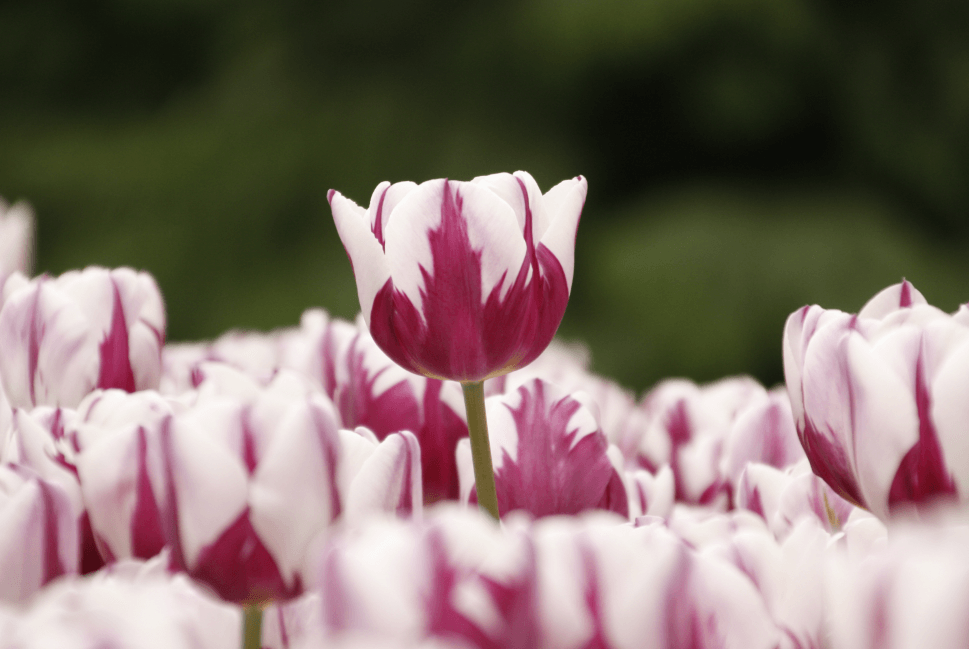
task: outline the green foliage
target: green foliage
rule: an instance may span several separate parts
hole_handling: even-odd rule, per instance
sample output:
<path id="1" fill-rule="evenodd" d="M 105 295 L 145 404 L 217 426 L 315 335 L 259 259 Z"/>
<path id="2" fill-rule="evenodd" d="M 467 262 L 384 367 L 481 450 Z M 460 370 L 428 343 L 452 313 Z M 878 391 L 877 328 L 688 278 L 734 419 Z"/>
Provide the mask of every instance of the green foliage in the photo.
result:
<path id="1" fill-rule="evenodd" d="M 808 301 L 855 310 L 875 291 L 905 275 L 944 309 L 969 298 L 958 250 L 969 230 L 969 91 L 969 8 L 933 0 L 916 6 L 889 2 L 874 9 L 804 0 L 506 1 L 485 6 L 432 0 L 413 2 L 162 2 L 158 0 L 39 0 L 29 3 L 0 3 L 0 196 L 30 199 L 39 214 L 38 270 L 56 273 L 90 264 L 138 266 L 153 271 L 166 294 L 172 340 L 212 337 L 231 327 L 266 328 L 294 323 L 304 308 L 320 305 L 349 318 L 357 311 L 352 275 L 329 216 L 325 192 L 333 187 L 364 204 L 377 182 L 528 169 L 544 187 L 581 172 L 590 178 L 590 195 L 580 233 L 575 293 L 562 333 L 591 342 L 597 368 L 639 388 L 671 373 L 706 379 L 748 371 L 767 381 L 780 381 L 779 335 L 786 314 Z"/>

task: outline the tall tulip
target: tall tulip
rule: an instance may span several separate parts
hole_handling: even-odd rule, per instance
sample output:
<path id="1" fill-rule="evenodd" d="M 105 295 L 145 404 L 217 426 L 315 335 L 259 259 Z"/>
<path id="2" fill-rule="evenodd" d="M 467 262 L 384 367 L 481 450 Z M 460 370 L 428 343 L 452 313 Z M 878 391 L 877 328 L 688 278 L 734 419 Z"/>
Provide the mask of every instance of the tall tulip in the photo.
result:
<path id="1" fill-rule="evenodd" d="M 467 183 L 438 179 L 422 183 L 380 183 L 365 210 L 332 189 L 328 195 L 335 223 L 353 267 L 363 316 L 376 342 L 394 361 L 410 371 L 433 378 L 457 380 L 463 383 L 477 479 L 490 482 L 492 473 L 483 402 L 483 380 L 520 368 L 535 359 L 551 341 L 564 313 L 572 283 L 575 237 L 588 185 L 582 176 L 560 183 L 543 196 L 530 174 L 520 172 L 479 177 Z M 493 485 L 477 486 L 482 504 L 498 517 Z"/>

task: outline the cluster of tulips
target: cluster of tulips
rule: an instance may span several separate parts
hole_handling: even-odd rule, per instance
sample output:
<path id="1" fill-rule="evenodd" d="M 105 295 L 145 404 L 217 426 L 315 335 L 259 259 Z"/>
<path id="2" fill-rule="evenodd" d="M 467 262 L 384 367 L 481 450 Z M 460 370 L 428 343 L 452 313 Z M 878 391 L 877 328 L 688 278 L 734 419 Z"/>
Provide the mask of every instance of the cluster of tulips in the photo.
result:
<path id="1" fill-rule="evenodd" d="M 585 178 L 569 179 L 543 194 L 529 174 L 521 172 L 458 181 L 380 184 L 366 209 L 331 191 L 330 208 L 355 273 L 362 314 L 352 323 L 309 309 L 297 326 L 268 333 L 230 332 L 211 342 L 167 344 L 164 301 L 151 275 L 130 269 L 93 268 L 30 278 L 32 216 L 23 205 L 0 207 L 0 649 L 419 647 L 523 648 L 952 649 L 969 646 L 969 531 L 964 504 L 969 498 L 969 309 L 946 315 L 906 281 L 877 293 L 857 315 L 811 306 L 791 314 L 782 336 L 786 386 L 769 390 L 746 376 L 703 385 L 671 378 L 639 398 L 589 369 L 585 350 L 553 340 L 573 283 L 575 237 L 586 192 Z"/>

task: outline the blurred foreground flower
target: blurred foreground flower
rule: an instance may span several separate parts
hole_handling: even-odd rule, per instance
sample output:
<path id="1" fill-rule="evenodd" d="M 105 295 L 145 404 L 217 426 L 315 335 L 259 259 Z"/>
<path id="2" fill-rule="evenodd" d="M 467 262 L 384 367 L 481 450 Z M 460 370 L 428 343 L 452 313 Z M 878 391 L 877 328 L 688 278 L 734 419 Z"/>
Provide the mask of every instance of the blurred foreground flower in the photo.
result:
<path id="1" fill-rule="evenodd" d="M 145 564 L 131 562 L 119 564 L 86 578 L 60 581 L 47 588 L 23 610 L 0 611 L 0 649 L 104 649 L 118 647 L 129 649 L 238 649 L 240 641 L 241 617 L 238 609 L 214 600 L 183 576 L 169 576 L 158 561 Z"/>
<path id="2" fill-rule="evenodd" d="M 927 304 L 922 295 L 907 281 L 887 288 L 871 299 L 857 315 L 807 306 L 792 314 L 786 322 L 783 349 L 785 373 L 799 436 L 815 473 L 826 481 L 839 495 L 885 519 L 894 510 L 937 504 L 940 500 L 969 499 L 969 359 L 969 311 L 965 307 L 951 316 Z"/>
<path id="3" fill-rule="evenodd" d="M 0 470 L 0 600 L 14 603 L 25 601 L 53 579 L 77 572 L 79 559 L 78 528 L 79 511 L 73 506 L 67 494 L 57 485 L 42 479 L 29 469 L 15 465 L 1 465 Z"/>
<path id="4" fill-rule="evenodd" d="M 770 618 L 762 598 L 747 577 L 727 561 L 693 551 L 663 525 L 631 526 L 605 511 L 578 517 L 549 517 L 533 523 L 523 516 L 514 516 L 500 529 L 477 511 L 437 507 L 426 523 L 370 519 L 365 526 L 332 538 L 324 552 L 319 577 L 324 635 L 337 640 L 347 633 L 369 632 L 391 638 L 416 641 L 428 638 L 466 641 L 470 646 L 486 648 L 519 647 L 552 648 L 607 647 L 619 648 L 712 646 L 750 649 L 776 647 L 780 633 Z"/>
<path id="5" fill-rule="evenodd" d="M 165 337 L 165 312 L 162 297 L 151 275 L 126 268 L 110 269 L 92 267 L 81 271 L 71 271 L 56 278 L 42 276 L 30 281 L 19 275 L 11 277 L 4 288 L 6 298 L 0 311 L 0 375 L 7 398 L 13 407 L 30 408 L 37 405 L 75 406 L 95 388 L 118 388 L 131 392 L 158 387 L 161 371 L 161 350 Z"/>
<path id="6" fill-rule="evenodd" d="M 339 516 L 355 518 L 376 510 L 410 513 L 421 508 L 419 446 L 408 431 L 391 435 L 380 443 L 367 430 L 340 430 L 332 404 L 293 373 L 281 372 L 265 389 L 232 368 L 210 367 L 211 376 L 199 386 L 195 402 L 166 412 L 165 404 L 155 407 L 159 397 L 105 393 L 115 404 L 106 413 L 122 407 L 118 399 L 131 402 L 130 411 L 143 410 L 138 420 L 116 421 L 100 433 L 89 432 L 76 463 L 93 530 L 109 558 L 149 557 L 168 545 L 173 566 L 204 582 L 227 601 L 250 604 L 295 597 L 303 592 L 302 570 L 305 552 L 311 540 Z M 88 426 L 98 425 L 97 416 L 87 415 Z"/>

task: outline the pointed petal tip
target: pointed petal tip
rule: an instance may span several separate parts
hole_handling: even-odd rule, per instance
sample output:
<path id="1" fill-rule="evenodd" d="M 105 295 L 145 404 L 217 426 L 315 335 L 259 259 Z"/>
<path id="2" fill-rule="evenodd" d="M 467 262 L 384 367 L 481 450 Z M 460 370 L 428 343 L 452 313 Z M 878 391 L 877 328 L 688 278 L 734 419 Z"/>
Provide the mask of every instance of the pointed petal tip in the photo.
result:
<path id="1" fill-rule="evenodd" d="M 327 193 L 327 199 L 328 203 L 332 206 L 332 203 L 335 195 L 338 195 L 339 193 L 337 190 L 333 189 L 329 189 Z"/>

